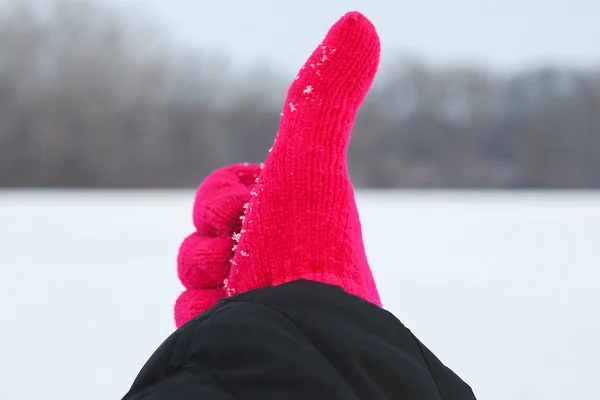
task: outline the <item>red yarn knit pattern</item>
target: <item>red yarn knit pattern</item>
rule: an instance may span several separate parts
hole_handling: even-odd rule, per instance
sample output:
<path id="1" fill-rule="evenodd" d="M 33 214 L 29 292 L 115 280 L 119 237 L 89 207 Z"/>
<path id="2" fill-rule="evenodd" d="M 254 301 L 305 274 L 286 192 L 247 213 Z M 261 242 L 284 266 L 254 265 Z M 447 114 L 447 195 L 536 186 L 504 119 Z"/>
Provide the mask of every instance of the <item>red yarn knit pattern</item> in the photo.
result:
<path id="1" fill-rule="evenodd" d="M 235 253 L 227 287 L 227 295 L 231 296 L 253 289 L 280 284 L 302 278 L 340 286 L 346 291 L 379 305 L 380 299 L 366 257 L 353 188 L 347 171 L 347 152 L 351 130 L 360 107 L 371 86 L 379 64 L 380 42 L 374 27 L 363 15 L 353 12 L 347 14 L 333 26 L 322 43 L 310 57 L 291 86 L 284 104 L 283 115 L 275 142 L 252 193 L 251 200 L 242 226 L 241 237 Z"/>
<path id="2" fill-rule="evenodd" d="M 214 172 L 203 181 L 196 194 L 193 216 L 196 231 L 187 237 L 181 245 L 178 257 L 178 277 L 186 289 L 177 300 L 175 306 L 175 326 L 179 327 L 212 306 L 219 300 L 225 297 L 224 287 L 230 271 L 230 267 L 241 226 L 243 217 L 250 199 L 250 191 L 260 174 L 260 164 L 238 164 L 222 168 Z"/>

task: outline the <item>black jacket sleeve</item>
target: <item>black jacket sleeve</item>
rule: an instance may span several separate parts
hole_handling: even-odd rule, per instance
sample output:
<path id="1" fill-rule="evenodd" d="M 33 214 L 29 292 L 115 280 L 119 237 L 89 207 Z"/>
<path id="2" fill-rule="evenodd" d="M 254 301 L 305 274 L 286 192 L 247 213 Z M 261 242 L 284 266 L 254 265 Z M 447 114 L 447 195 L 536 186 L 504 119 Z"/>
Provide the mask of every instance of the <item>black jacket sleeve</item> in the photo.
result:
<path id="1" fill-rule="evenodd" d="M 357 297 L 347 294 L 337 287 L 301 280 L 284 285 L 252 291 L 222 302 L 182 327 L 163 343 L 143 368 L 124 400 L 259 399 L 325 399 L 364 400 L 393 399 L 474 399 L 471 389 L 432 354 L 391 314 Z"/>

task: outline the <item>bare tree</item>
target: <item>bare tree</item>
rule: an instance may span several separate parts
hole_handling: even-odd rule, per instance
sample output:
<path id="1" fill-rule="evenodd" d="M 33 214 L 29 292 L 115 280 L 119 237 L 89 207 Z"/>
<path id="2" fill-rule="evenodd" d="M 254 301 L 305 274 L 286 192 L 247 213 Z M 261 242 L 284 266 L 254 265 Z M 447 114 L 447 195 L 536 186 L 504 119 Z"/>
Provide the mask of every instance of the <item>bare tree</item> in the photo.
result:
<path id="1" fill-rule="evenodd" d="M 28 186 L 121 187 L 174 187 L 195 185 L 210 171 L 227 163 L 263 160 L 276 132 L 287 80 L 264 65 L 252 65 L 242 74 L 234 72 L 225 53 L 181 52 L 162 40 L 161 33 L 143 26 L 131 31 L 131 22 L 105 2 L 56 0 L 16 0 L 7 2 L 0 16 L 0 187 Z M 473 65 L 437 67 L 401 56 L 383 68 L 360 113 L 349 151 L 351 176 L 358 187 L 469 188 L 600 188 L 600 70 L 570 70 L 548 67 L 502 76 Z"/>

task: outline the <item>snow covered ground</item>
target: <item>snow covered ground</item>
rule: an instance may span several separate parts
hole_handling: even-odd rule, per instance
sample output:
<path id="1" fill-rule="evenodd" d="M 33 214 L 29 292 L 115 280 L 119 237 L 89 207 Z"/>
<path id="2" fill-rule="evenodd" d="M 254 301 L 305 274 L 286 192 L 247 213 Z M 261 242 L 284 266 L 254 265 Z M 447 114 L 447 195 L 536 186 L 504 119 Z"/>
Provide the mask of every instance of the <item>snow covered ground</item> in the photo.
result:
<path id="1" fill-rule="evenodd" d="M 557 400 L 595 397 L 600 366 L 600 193 L 540 193 L 360 192 L 358 197 L 368 254 L 386 307 L 402 320 L 420 339 L 473 387 L 479 399 L 489 400 Z M 172 305 L 181 288 L 176 277 L 175 260 L 180 240 L 191 231 L 192 191 L 148 192 L 32 192 L 0 192 L 0 398 L 14 400 L 101 400 L 122 398 L 146 359 L 173 330 Z"/>

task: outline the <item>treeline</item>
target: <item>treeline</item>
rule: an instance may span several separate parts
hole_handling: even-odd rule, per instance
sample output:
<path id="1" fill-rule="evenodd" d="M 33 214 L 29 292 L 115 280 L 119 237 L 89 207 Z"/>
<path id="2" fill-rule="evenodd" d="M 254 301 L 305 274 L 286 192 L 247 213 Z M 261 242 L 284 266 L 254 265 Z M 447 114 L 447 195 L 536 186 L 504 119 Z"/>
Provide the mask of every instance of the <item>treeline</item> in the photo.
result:
<path id="1" fill-rule="evenodd" d="M 131 30 L 130 21 L 108 6 L 93 2 L 47 1 L 35 4 L 22 0 L 4 3 L 0 16 L 0 187 L 192 187 L 212 170 L 226 164 L 240 161 L 262 162 L 277 130 L 281 105 L 289 79 L 259 65 L 248 69 L 244 76 L 230 70 L 227 59 L 217 55 L 177 50 L 152 32 Z M 438 68 L 400 57 L 394 62 L 385 64 L 355 126 L 349 157 L 352 178 L 357 187 L 393 188 L 600 188 L 600 70 L 579 70 L 550 67 L 521 72 L 509 76 L 470 66 Z"/>

